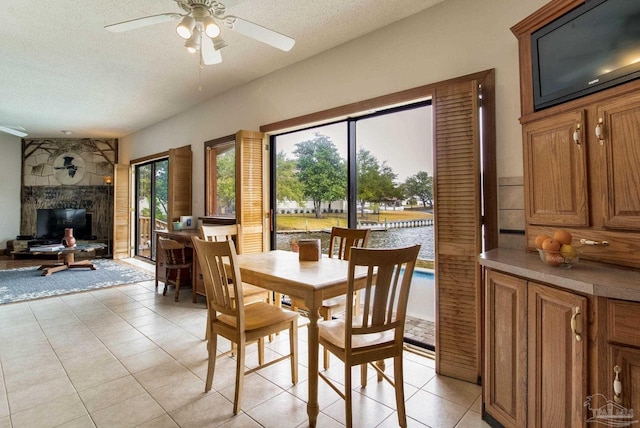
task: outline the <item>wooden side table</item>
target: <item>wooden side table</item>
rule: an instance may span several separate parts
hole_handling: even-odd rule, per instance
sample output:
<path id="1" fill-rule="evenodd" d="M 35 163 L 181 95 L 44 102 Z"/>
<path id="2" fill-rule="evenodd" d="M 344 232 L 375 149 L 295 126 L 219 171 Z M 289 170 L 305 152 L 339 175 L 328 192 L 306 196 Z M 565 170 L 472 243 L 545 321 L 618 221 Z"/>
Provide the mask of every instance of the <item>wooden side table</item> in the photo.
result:
<path id="1" fill-rule="evenodd" d="M 95 271 L 97 269 L 93 263 L 89 260 L 75 261 L 75 254 L 81 252 L 95 252 L 95 249 L 66 249 L 59 252 L 63 257 L 63 261 L 60 263 L 43 264 L 37 269 L 42 270 L 41 276 L 48 276 L 56 272 L 68 269 L 77 268 L 88 268 Z"/>

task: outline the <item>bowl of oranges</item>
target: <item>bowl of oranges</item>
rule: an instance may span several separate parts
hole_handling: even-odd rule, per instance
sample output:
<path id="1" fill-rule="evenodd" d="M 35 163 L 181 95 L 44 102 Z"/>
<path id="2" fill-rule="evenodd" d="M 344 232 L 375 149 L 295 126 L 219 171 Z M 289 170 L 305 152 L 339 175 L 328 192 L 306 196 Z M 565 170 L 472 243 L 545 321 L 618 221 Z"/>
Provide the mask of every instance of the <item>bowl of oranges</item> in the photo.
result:
<path id="1" fill-rule="evenodd" d="M 577 248 L 572 245 L 572 237 L 571 233 L 562 229 L 558 229 L 551 236 L 544 234 L 537 235 L 535 239 L 535 244 L 542 261 L 550 266 L 572 268 L 579 260 L 579 256 Z"/>

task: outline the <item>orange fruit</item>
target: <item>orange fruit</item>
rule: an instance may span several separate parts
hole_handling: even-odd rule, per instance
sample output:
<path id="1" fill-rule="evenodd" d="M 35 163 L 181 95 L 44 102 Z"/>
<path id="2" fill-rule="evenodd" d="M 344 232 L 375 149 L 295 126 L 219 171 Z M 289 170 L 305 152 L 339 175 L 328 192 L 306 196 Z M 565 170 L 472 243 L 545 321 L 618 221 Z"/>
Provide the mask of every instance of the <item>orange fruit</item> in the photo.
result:
<path id="1" fill-rule="evenodd" d="M 553 238 L 558 241 L 563 245 L 567 245 L 571 244 L 572 240 L 572 235 L 568 231 L 561 229 L 554 231 Z"/>
<path id="2" fill-rule="evenodd" d="M 553 238 L 548 238 L 542 242 L 542 249 L 546 251 L 557 252 L 559 252 L 560 249 L 562 244 L 557 240 Z"/>
<path id="3" fill-rule="evenodd" d="M 542 245 L 545 240 L 551 238 L 547 235 L 543 234 L 540 234 L 536 236 L 535 240 L 535 244 L 536 248 L 541 249 L 542 249 Z"/>

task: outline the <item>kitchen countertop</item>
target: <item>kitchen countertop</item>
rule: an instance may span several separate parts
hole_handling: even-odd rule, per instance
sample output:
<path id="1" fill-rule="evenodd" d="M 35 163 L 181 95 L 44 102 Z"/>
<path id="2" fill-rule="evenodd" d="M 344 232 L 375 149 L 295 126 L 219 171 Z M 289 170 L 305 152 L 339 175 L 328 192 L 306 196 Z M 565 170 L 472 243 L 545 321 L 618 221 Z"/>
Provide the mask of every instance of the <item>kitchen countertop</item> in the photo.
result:
<path id="1" fill-rule="evenodd" d="M 515 249 L 497 248 L 479 255 L 479 261 L 480 265 L 535 281 L 542 282 L 585 294 L 632 301 L 640 302 L 640 270 L 585 260 L 581 260 L 571 268 L 550 266 L 542 262 L 537 252 L 531 252 Z"/>

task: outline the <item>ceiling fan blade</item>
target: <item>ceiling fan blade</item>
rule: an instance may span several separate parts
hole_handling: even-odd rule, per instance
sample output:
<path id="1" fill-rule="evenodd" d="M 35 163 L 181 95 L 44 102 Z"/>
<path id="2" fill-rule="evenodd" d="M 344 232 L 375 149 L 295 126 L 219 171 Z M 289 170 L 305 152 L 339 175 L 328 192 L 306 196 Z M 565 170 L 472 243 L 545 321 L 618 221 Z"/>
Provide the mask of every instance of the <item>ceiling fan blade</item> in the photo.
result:
<path id="1" fill-rule="evenodd" d="M 23 132 L 19 131 L 21 130 L 23 131 L 26 130 L 22 127 L 17 126 L 15 127 L 4 126 L 0 125 L 0 131 L 3 132 L 19 137 L 24 137 L 28 135 L 27 133 Z"/>
<path id="2" fill-rule="evenodd" d="M 112 32 L 123 32 L 147 26 L 178 19 L 184 15 L 176 13 L 165 13 L 126 21 L 105 26 L 105 29 Z"/>
<path id="3" fill-rule="evenodd" d="M 249 21 L 233 16 L 227 16 L 222 18 L 225 25 L 229 28 L 239 33 L 284 51 L 288 51 L 291 50 L 296 41 L 292 38 Z"/>
<path id="4" fill-rule="evenodd" d="M 214 45 L 214 41 L 205 36 L 203 36 L 201 40 L 200 49 L 202 57 L 202 61 L 204 65 L 218 64 L 222 62 L 222 58 L 220 50 L 223 47 L 227 45 L 222 40 L 222 44 L 217 43 L 220 47 L 216 48 Z"/>

